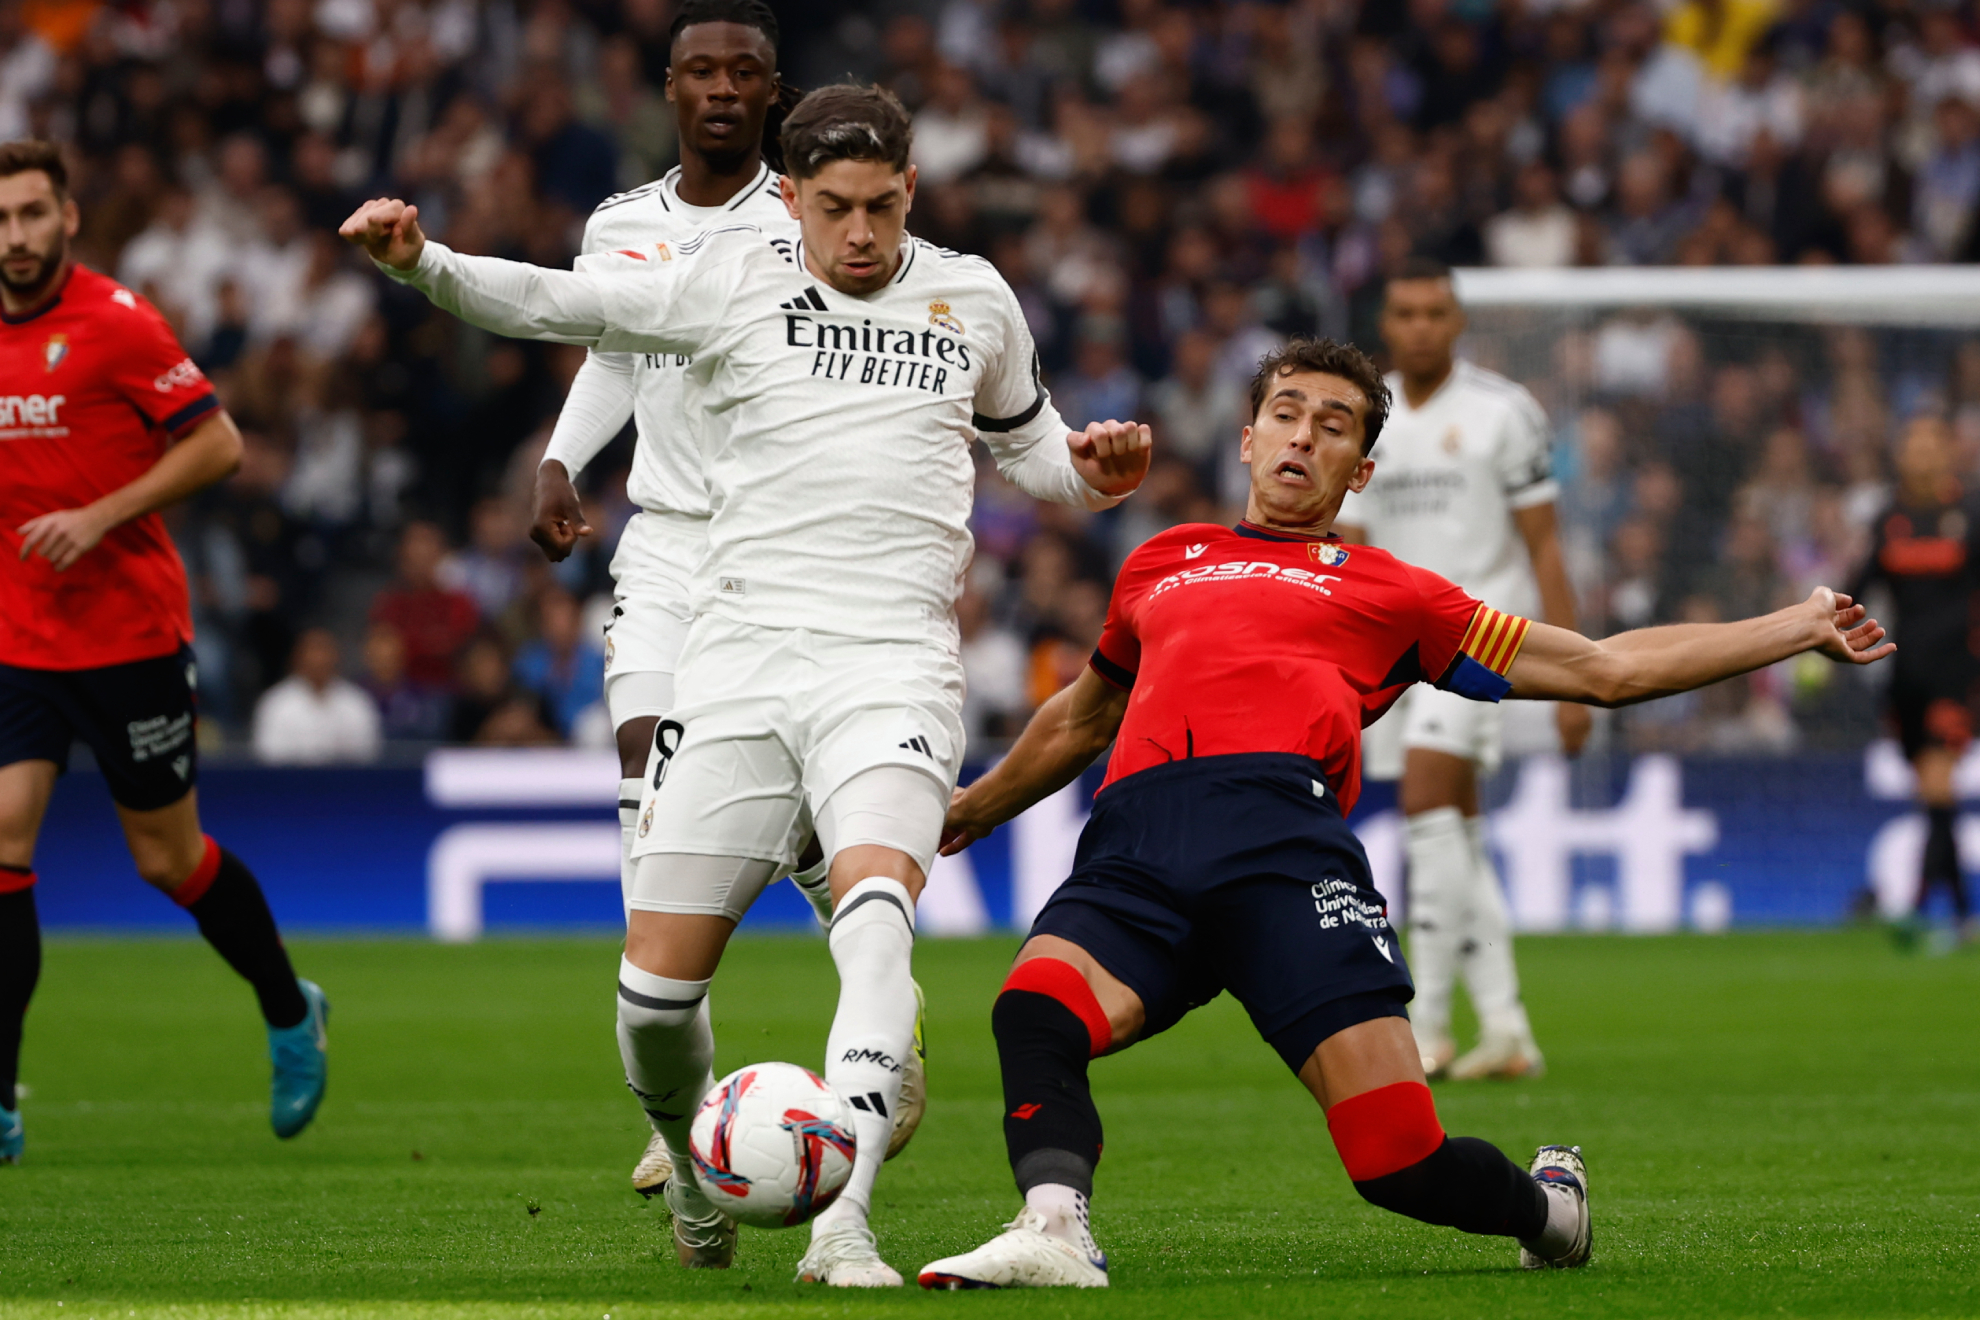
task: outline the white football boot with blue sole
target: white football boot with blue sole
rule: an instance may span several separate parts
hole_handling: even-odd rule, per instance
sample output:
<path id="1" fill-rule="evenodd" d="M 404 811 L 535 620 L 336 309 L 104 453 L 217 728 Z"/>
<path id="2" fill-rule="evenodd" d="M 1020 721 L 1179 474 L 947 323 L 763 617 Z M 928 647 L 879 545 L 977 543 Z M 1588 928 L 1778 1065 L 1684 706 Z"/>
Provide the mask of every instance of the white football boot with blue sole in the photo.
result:
<path id="1" fill-rule="evenodd" d="M 1007 1227 L 1005 1232 L 969 1253 L 932 1262 L 921 1269 L 917 1280 L 925 1290 L 962 1290 L 1043 1287 L 1103 1288 L 1110 1285 L 1105 1254 L 1089 1256 L 1071 1241 L 1044 1232 L 1047 1221 L 1043 1214 L 1027 1205 Z"/>
<path id="2" fill-rule="evenodd" d="M 1592 1255 L 1592 1229 L 1585 1162 L 1579 1146 L 1552 1145 L 1539 1147 L 1529 1167 L 1531 1176 L 1549 1198 L 1551 1228 L 1555 1221 L 1554 1210 L 1566 1208 L 1570 1228 L 1551 1242 L 1544 1233 L 1541 1239 L 1521 1240 L 1520 1264 L 1523 1269 L 1576 1268 L 1587 1265 Z"/>

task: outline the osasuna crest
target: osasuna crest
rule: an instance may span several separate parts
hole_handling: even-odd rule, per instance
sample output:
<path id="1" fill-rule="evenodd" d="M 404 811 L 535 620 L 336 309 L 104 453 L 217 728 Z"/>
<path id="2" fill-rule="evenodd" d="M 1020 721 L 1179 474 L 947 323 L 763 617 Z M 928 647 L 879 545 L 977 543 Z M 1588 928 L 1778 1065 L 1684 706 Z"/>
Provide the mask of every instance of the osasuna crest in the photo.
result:
<path id="1" fill-rule="evenodd" d="M 44 345 L 44 360 L 46 372 L 52 373 L 66 357 L 70 350 L 68 336 L 61 334 L 57 334 L 50 337 Z"/>
<path id="2" fill-rule="evenodd" d="M 963 324 L 953 315 L 949 302 L 937 298 L 929 303 L 929 323 L 959 336 L 964 334 Z"/>
<path id="3" fill-rule="evenodd" d="M 1309 544 L 1309 554 L 1312 559 L 1327 567 L 1337 567 L 1345 563 L 1349 557 L 1349 552 L 1342 546 L 1330 543 Z"/>

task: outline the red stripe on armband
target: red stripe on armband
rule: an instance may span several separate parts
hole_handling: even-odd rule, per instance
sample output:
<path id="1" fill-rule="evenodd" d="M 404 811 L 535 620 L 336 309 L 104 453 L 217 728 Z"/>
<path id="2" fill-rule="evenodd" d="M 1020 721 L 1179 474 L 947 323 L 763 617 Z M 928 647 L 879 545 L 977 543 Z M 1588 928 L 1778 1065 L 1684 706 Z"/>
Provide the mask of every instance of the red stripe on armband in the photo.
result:
<path id="1" fill-rule="evenodd" d="M 1370 1181 L 1407 1168 L 1434 1154 L 1445 1140 L 1429 1086 L 1418 1082 L 1399 1082 L 1357 1095 L 1334 1105 L 1326 1114 L 1328 1129 L 1350 1178 L 1356 1182 Z"/>
<path id="2" fill-rule="evenodd" d="M 205 850 L 200 862 L 184 882 L 169 895 L 181 908 L 189 908 L 206 894 L 217 874 L 221 860 L 221 848 L 209 835 L 202 835 Z"/>
<path id="3" fill-rule="evenodd" d="M 37 883 L 36 873 L 30 868 L 22 868 L 0 865 L 0 894 L 19 892 L 30 888 Z"/>
<path id="4" fill-rule="evenodd" d="M 1002 988 L 1003 991 L 1022 991 L 1040 994 L 1059 1002 L 1079 1018 L 1088 1031 L 1092 1056 L 1098 1056 L 1112 1044 L 1112 1033 L 1109 1019 L 1081 973 L 1069 963 L 1051 957 L 1038 957 L 1016 964 Z"/>

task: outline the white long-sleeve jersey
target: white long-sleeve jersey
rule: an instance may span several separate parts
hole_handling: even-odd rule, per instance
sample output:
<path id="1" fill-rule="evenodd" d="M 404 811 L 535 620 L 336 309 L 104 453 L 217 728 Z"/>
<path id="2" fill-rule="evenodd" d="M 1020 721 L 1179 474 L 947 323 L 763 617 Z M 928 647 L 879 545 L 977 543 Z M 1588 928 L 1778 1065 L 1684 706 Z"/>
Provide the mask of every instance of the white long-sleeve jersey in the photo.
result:
<path id="1" fill-rule="evenodd" d="M 1410 407 L 1398 373 L 1388 376 L 1394 407 L 1372 454 L 1377 470 L 1363 493 L 1348 493 L 1335 522 L 1364 528 L 1369 542 L 1408 562 L 1443 575 L 1495 609 L 1531 618 L 1541 605 L 1530 559 L 1511 517 L 1514 511 L 1554 501 L 1558 490 L 1551 474 L 1551 449 L 1545 413 L 1524 386 L 1460 359 L 1447 379 L 1421 407 Z"/>
<path id="2" fill-rule="evenodd" d="M 573 478 L 619 433 L 629 418 L 635 422 L 636 444 L 626 490 L 631 501 L 645 510 L 706 518 L 710 512 L 705 467 L 705 411 L 696 399 L 687 356 L 673 354 L 603 353 L 593 350 L 576 375 L 543 457 L 560 461 Z M 586 224 L 582 247 L 584 255 L 626 250 L 654 254 L 656 244 L 677 245 L 711 226 L 740 220 L 755 225 L 786 250 L 794 250 L 800 233 L 779 195 L 779 176 L 765 164 L 750 183 L 720 207 L 693 206 L 680 199 L 678 165 L 659 180 L 602 201 Z"/>
<path id="3" fill-rule="evenodd" d="M 1035 497 L 1097 509 L 1118 502 L 1090 488 L 1072 466 L 1064 425 L 1040 383 L 1036 350 L 1014 294 L 989 262 L 909 238 L 890 283 L 863 298 L 842 294 L 808 274 L 801 246 L 790 261 L 753 225 L 714 228 L 677 245 L 580 257 L 573 273 L 459 253 L 429 240 L 413 272 L 387 272 L 425 292 L 437 305 L 495 333 L 581 344 L 606 352 L 675 353 L 695 358 L 688 371 L 715 423 L 709 426 L 710 548 L 695 578 L 694 608 L 742 622 L 885 640 L 957 642 L 953 610 L 972 551 L 973 441 L 984 438 L 1005 477 Z"/>

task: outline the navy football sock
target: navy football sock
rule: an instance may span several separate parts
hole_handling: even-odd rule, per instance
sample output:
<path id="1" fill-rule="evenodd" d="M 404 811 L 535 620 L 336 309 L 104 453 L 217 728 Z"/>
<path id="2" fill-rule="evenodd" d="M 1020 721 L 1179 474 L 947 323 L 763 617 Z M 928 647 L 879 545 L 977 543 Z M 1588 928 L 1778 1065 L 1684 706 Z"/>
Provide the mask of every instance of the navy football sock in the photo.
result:
<path id="1" fill-rule="evenodd" d="M 16 1083 L 24 1017 L 37 984 L 41 963 L 41 944 L 31 870 L 0 865 L 0 885 L 21 882 L 20 887 L 0 892 L 0 1108 L 17 1109 Z"/>
<path id="2" fill-rule="evenodd" d="M 1530 1175 L 1488 1142 L 1472 1137 L 1447 1138 L 1430 1156 L 1393 1173 L 1353 1184 L 1370 1203 L 1431 1224 L 1453 1227 L 1468 1233 L 1511 1236 L 1523 1239 L 1537 1238 L 1547 1224 L 1548 1209 L 1545 1193 Z"/>
<path id="3" fill-rule="evenodd" d="M 1072 1010 L 1055 998 L 1029 990 L 1005 989 L 993 1006 L 992 1025 L 998 1048 L 1005 1100 L 1004 1128 L 1008 1153 L 1020 1193 L 1044 1183 L 1062 1184 L 1090 1197 L 1102 1143 L 1101 1121 L 1092 1100 L 1087 1070 L 1092 1051 L 1090 1030 Z"/>
<path id="4" fill-rule="evenodd" d="M 194 917 L 205 940 L 254 988 L 264 1020 L 272 1027 L 285 1028 L 302 1023 L 309 1010 L 259 883 L 243 862 L 208 838 L 206 859 L 172 897 Z"/>

